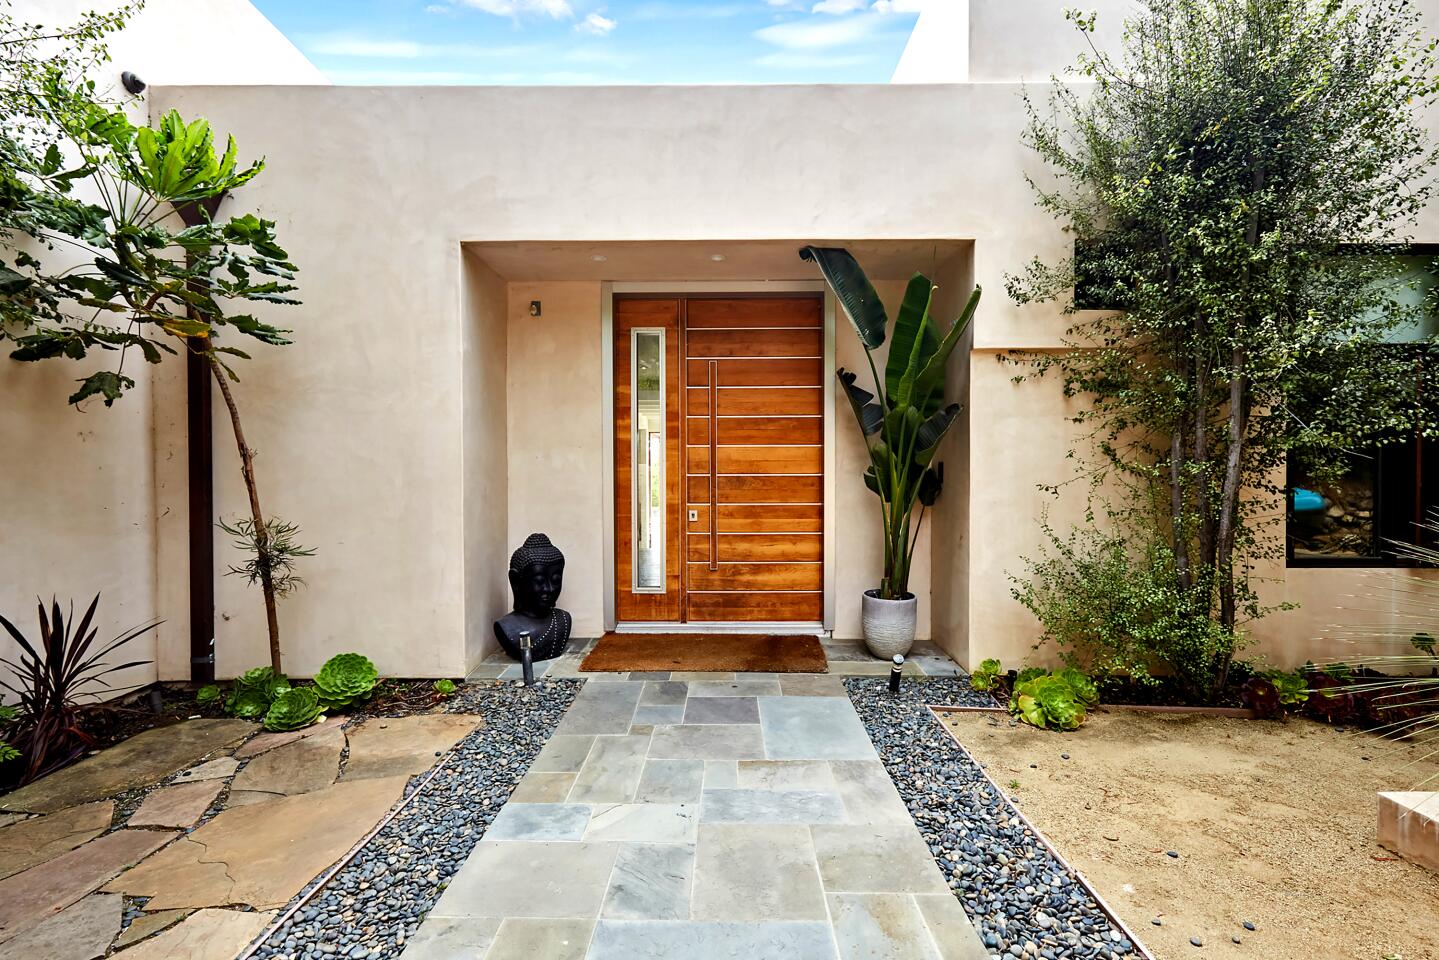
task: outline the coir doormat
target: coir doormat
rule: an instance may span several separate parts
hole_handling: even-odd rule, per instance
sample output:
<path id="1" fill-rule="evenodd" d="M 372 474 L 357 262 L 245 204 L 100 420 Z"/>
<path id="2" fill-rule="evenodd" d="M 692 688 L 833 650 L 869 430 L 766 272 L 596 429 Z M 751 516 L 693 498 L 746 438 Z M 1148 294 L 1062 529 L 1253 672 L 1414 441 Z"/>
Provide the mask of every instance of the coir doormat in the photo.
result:
<path id="1" fill-rule="evenodd" d="M 652 634 L 619 634 L 611 632 L 602 637 L 581 664 L 581 670 L 587 672 L 738 672 L 827 673 L 825 653 L 817 637 L 789 635 L 678 633 Z"/>

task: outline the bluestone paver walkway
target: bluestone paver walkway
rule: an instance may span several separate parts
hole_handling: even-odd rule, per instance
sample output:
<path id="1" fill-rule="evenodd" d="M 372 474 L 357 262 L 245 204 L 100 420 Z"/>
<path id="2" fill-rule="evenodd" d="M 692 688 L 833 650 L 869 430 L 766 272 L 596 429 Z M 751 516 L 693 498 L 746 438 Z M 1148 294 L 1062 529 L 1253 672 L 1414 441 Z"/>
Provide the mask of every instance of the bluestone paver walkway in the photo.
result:
<path id="1" fill-rule="evenodd" d="M 722 960 L 974 960 L 988 956 L 906 810 L 837 678 L 830 676 L 717 675 L 679 679 L 628 679 L 623 675 L 593 676 L 517 790 L 412 939 L 403 960 L 432 960 L 461 956 L 478 960 Z"/>

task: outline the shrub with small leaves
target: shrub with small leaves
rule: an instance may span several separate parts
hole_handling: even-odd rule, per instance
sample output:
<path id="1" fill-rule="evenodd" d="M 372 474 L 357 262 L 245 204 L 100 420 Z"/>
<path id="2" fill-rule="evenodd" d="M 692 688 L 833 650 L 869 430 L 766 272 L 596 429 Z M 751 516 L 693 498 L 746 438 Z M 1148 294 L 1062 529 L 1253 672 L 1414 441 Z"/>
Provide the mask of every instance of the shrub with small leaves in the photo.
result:
<path id="1" fill-rule="evenodd" d="M 314 723 L 322 712 L 319 697 L 313 687 L 299 687 L 286 690 L 277 697 L 265 713 L 264 728 L 271 731 L 289 731 L 304 728 Z"/>
<path id="2" fill-rule="evenodd" d="M 323 706 L 327 709 L 342 709 L 350 706 L 357 700 L 368 699 L 372 694 L 378 680 L 378 670 L 369 659 L 359 653 L 343 653 L 330 658 L 315 676 L 314 681 Z"/>
<path id="3" fill-rule="evenodd" d="M 447 699 L 454 696 L 457 690 L 456 684 L 452 681 L 448 679 L 439 679 L 434 682 L 433 687 L 436 693 L 442 698 Z"/>

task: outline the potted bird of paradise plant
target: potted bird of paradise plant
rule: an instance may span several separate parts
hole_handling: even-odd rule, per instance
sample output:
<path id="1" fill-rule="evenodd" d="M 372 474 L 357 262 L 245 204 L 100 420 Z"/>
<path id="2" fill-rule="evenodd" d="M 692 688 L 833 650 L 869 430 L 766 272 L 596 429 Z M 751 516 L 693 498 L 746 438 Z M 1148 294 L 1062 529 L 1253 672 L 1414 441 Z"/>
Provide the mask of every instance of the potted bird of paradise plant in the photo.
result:
<path id="1" fill-rule="evenodd" d="M 853 327 L 866 353 L 874 386 L 873 393 L 857 385 L 858 375 L 841 367 L 837 372 L 840 388 L 852 407 L 870 459 L 863 481 L 880 501 L 884 535 L 884 562 L 880 584 L 862 595 L 862 627 L 865 643 L 873 655 L 886 658 L 909 652 L 915 637 L 917 600 L 909 588 L 910 571 L 926 508 L 934 505 L 943 485 L 943 465 L 933 458 L 961 411 L 960 404 L 946 401 L 947 363 L 977 309 L 981 291 L 976 287 L 958 319 L 943 332 L 931 314 L 937 287 L 920 272 L 909 281 L 891 332 L 888 315 L 874 287 L 854 257 L 845 249 L 806 246 L 799 252 L 802 259 L 816 263 Z M 874 353 L 889 340 L 889 350 L 882 379 Z"/>

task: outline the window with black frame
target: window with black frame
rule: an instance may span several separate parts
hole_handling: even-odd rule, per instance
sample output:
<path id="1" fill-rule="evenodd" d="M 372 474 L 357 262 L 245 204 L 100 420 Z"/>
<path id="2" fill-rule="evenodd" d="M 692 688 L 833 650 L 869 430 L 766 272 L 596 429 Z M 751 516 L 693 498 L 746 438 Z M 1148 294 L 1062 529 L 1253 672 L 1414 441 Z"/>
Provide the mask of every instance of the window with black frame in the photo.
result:
<path id="1" fill-rule="evenodd" d="M 1350 452 L 1346 457 L 1347 466 L 1336 476 L 1331 472 L 1322 480 L 1292 461 L 1289 468 L 1286 537 L 1288 566 L 1387 566 L 1407 563 L 1394 558 L 1393 543 L 1420 543 L 1428 539 L 1417 524 L 1439 507 L 1439 439 L 1422 437 L 1417 430 L 1370 449 Z M 1422 322 L 1394 332 L 1387 349 L 1413 351 L 1415 358 L 1414 375 L 1427 383 L 1434 383 L 1428 351 L 1416 345 L 1439 332 L 1439 318 L 1427 313 Z M 1399 294 L 1417 304 L 1429 302 L 1435 287 L 1433 255 L 1406 256 L 1415 286 Z"/>

